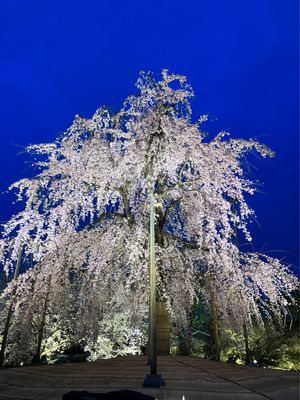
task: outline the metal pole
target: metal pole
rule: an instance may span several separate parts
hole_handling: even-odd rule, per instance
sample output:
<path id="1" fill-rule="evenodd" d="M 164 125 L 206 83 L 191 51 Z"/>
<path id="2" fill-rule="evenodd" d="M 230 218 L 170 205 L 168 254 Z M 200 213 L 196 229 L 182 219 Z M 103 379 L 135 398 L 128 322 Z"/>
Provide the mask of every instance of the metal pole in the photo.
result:
<path id="1" fill-rule="evenodd" d="M 156 375 L 157 373 L 157 368 L 156 345 L 156 282 L 155 259 L 155 223 L 154 200 L 154 193 L 152 185 L 150 195 L 150 338 L 151 348 L 150 352 L 151 356 L 150 361 L 150 373 Z"/>
<path id="2" fill-rule="evenodd" d="M 165 384 L 163 380 L 160 375 L 157 375 L 157 365 L 156 342 L 156 280 L 155 257 L 155 217 L 154 194 L 154 186 L 152 181 L 150 192 L 150 233 L 149 237 L 150 265 L 150 290 L 149 313 L 149 330 L 150 334 L 149 336 L 150 346 L 148 346 L 148 350 L 150 355 L 150 375 L 147 375 L 144 381 L 143 386 L 148 387 L 159 387 Z"/>

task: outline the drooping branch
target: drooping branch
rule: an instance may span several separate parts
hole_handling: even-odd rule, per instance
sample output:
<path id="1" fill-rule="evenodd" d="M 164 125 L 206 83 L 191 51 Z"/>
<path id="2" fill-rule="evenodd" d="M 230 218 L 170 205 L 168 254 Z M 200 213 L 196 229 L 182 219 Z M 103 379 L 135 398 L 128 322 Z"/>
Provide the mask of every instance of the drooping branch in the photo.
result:
<path id="1" fill-rule="evenodd" d="M 14 284 L 9 303 L 9 305 L 6 317 L 2 340 L 0 352 L 0 367 L 2 367 L 4 362 L 5 357 L 5 353 L 7 341 L 12 315 L 13 315 L 14 297 L 17 288 L 16 286 L 16 282 L 19 275 L 22 259 L 23 249 L 23 245 L 19 250 L 17 263 L 15 269 L 13 281 L 14 281 Z"/>
<path id="2" fill-rule="evenodd" d="M 130 209 L 128 195 L 127 191 L 128 186 L 128 182 L 126 182 L 123 186 L 119 188 L 119 191 L 122 197 L 123 203 L 125 210 L 125 215 L 127 219 L 130 223 L 134 223 L 134 219 Z"/>

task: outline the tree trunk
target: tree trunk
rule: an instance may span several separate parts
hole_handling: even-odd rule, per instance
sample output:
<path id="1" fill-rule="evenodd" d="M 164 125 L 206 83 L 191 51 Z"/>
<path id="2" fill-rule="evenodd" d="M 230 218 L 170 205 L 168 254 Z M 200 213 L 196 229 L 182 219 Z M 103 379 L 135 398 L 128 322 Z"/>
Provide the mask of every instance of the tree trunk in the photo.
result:
<path id="1" fill-rule="evenodd" d="M 13 301 L 14 303 L 13 297 L 16 291 L 16 285 L 13 289 L 6 319 L 2 340 L 0 354 L 0 367 L 2 367 L 4 362 L 5 356 L 5 352 L 9 330 L 11 318 L 13 313 Z M 13 280 L 16 281 L 18 277 L 21 264 L 21 262 L 23 249 L 21 246 L 18 253 L 18 257 L 16 266 Z"/>
<path id="2" fill-rule="evenodd" d="M 218 324 L 217 313 L 217 309 L 214 291 L 211 291 L 211 321 L 212 341 L 212 351 L 213 357 L 216 361 L 220 361 L 220 352 L 219 337 Z"/>
<path id="3" fill-rule="evenodd" d="M 46 294 L 43 310 L 42 315 L 40 326 L 38 331 L 37 350 L 35 356 L 33 357 L 33 361 L 36 362 L 40 362 L 41 360 L 41 348 L 43 337 L 45 325 L 45 323 L 47 311 L 49 299 L 50 289 L 50 284 L 51 278 L 49 277 L 47 284 L 47 286 L 49 286 L 48 290 Z"/>
<path id="4" fill-rule="evenodd" d="M 171 328 L 170 317 L 165 303 L 157 301 L 156 304 L 156 347 L 157 355 L 170 355 L 170 336 Z M 150 365 L 151 357 L 151 343 L 149 338 L 146 349 L 146 353 L 148 356 L 148 362 Z"/>
<path id="5" fill-rule="evenodd" d="M 245 322 L 244 321 L 243 328 L 243 333 L 245 346 L 245 350 L 246 356 L 245 360 L 247 364 L 252 363 L 253 360 L 252 359 L 251 353 L 249 347 L 249 337 L 247 327 Z"/>
<path id="6" fill-rule="evenodd" d="M 157 332 L 156 342 L 157 344 L 157 355 L 170 355 L 170 317 L 165 303 L 161 302 L 156 302 L 157 312 L 156 316 Z"/>

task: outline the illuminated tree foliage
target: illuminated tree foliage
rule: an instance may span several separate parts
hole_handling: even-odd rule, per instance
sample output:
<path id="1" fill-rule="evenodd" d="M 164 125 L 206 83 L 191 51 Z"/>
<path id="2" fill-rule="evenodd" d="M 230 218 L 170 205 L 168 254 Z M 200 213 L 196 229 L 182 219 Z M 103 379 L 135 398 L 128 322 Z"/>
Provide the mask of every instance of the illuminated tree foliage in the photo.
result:
<path id="1" fill-rule="evenodd" d="M 279 261 L 264 255 L 240 252 L 233 240 L 236 228 L 250 242 L 251 237 L 246 224 L 255 215 L 246 201 L 246 196 L 255 192 L 255 183 L 244 176 L 243 161 L 246 153 L 255 152 L 264 157 L 273 156 L 272 151 L 258 141 L 230 139 L 225 131 L 209 141 L 201 130 L 201 124 L 207 120 L 207 116 L 201 116 L 197 122 L 192 122 L 190 99 L 194 95 L 184 76 L 171 74 L 164 70 L 160 81 L 156 81 L 151 73 L 141 73 L 137 83 L 138 93 L 127 98 L 119 112 L 111 114 L 106 107 L 100 107 L 90 119 L 77 116 L 69 129 L 53 143 L 28 146 L 28 152 L 37 156 L 35 164 L 40 171 L 36 176 L 16 182 L 9 188 L 16 191 L 17 199 L 25 204 L 24 210 L 15 215 L 4 225 L 0 246 L 0 260 L 8 274 L 14 268 L 20 247 L 24 248 L 23 262 L 33 260 L 34 266 L 19 276 L 16 284 L 11 282 L 3 293 L 3 299 L 9 299 L 13 292 L 14 304 L 13 326 L 10 330 L 10 343 L 20 343 L 16 337 L 18 329 L 22 329 L 22 339 L 27 352 L 34 354 L 37 341 L 42 327 L 44 344 L 58 330 L 75 341 L 85 340 L 90 348 L 99 346 L 103 332 L 114 343 L 118 342 L 118 349 L 107 350 L 108 355 L 129 352 L 145 342 L 149 282 L 148 275 L 149 197 L 153 183 L 156 215 L 156 257 L 158 298 L 169 307 L 175 331 L 187 328 L 191 310 L 200 289 L 209 304 L 213 292 L 219 315 L 224 324 L 241 328 L 244 323 L 251 324 L 254 319 L 279 318 L 291 300 L 290 294 L 298 282 Z"/>

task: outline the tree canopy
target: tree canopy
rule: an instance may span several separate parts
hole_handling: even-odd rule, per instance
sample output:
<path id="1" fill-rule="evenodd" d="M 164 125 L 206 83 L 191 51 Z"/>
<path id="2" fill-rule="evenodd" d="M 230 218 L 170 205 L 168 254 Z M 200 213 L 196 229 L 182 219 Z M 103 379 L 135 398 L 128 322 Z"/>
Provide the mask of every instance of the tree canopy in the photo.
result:
<path id="1" fill-rule="evenodd" d="M 33 178 L 23 179 L 10 186 L 25 207 L 4 224 L 0 245 L 0 260 L 7 272 L 12 271 L 17 260 L 19 249 L 23 248 L 23 262 L 32 262 L 31 266 L 4 290 L 2 298 L 6 299 L 13 295 L 15 325 L 22 325 L 33 348 L 41 319 L 43 302 L 49 292 L 46 315 L 49 321 L 77 341 L 84 340 L 93 346 L 108 329 L 119 343 L 134 347 L 143 342 L 146 330 L 149 277 L 149 198 L 153 192 L 155 204 L 155 231 L 158 298 L 167 304 L 170 311 L 174 329 L 184 329 L 188 323 L 192 307 L 200 291 L 208 303 L 214 293 L 222 322 L 240 329 L 247 321 L 279 318 L 292 300 L 291 293 L 297 286 L 297 280 L 281 261 L 263 254 L 242 252 L 235 241 L 238 231 L 247 242 L 252 240 L 247 224 L 255 216 L 247 201 L 247 196 L 256 192 L 256 183 L 245 174 L 245 155 L 253 151 L 264 157 L 273 157 L 273 151 L 255 140 L 230 139 L 225 131 L 210 140 L 200 127 L 209 117 L 203 115 L 196 121 L 191 118 L 191 102 L 193 92 L 184 76 L 172 74 L 164 69 L 161 80 L 156 80 L 151 73 L 141 73 L 137 83 L 138 93 L 127 98 L 119 112 L 113 113 L 106 107 L 99 108 L 91 118 L 76 117 L 70 128 L 53 143 L 30 145 L 27 149 L 35 158 L 35 165 L 40 170 Z M 48 323 L 48 338 L 53 333 Z"/>

